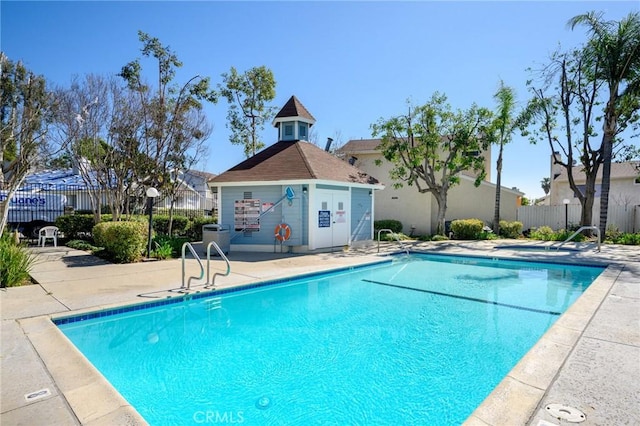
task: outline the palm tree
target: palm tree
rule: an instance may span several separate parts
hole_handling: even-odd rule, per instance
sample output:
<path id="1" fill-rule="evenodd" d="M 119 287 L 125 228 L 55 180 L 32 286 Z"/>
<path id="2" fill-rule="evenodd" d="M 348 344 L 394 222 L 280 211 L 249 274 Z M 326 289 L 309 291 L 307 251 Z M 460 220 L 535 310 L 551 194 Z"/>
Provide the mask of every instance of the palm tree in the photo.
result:
<path id="1" fill-rule="evenodd" d="M 606 82 L 609 94 L 604 111 L 603 132 L 601 148 L 603 159 L 603 169 L 601 186 L 600 215 L 600 232 L 604 235 L 607 223 L 611 165 L 613 146 L 616 136 L 628 125 L 638 119 L 636 115 L 640 107 L 640 13 L 634 11 L 618 22 L 602 20 L 603 13 L 590 12 L 572 18 L 568 23 L 573 30 L 577 25 L 585 26 L 590 37 L 584 52 L 595 65 L 593 79 Z"/>
<path id="2" fill-rule="evenodd" d="M 504 145 L 509 142 L 516 127 L 516 121 L 513 116 L 515 105 L 515 98 L 514 91 L 511 87 L 505 86 L 503 81 L 500 81 L 500 85 L 494 97 L 498 103 L 498 109 L 492 126 L 494 142 L 499 145 L 496 167 L 497 176 L 496 179 L 496 187 L 494 217 L 492 229 L 495 234 L 499 234 L 500 211 L 501 195 L 501 177 Z"/>
<path id="3" fill-rule="evenodd" d="M 545 195 L 548 195 L 550 191 L 550 185 L 551 185 L 549 177 L 546 177 L 541 180 L 541 187 L 545 193 Z"/>

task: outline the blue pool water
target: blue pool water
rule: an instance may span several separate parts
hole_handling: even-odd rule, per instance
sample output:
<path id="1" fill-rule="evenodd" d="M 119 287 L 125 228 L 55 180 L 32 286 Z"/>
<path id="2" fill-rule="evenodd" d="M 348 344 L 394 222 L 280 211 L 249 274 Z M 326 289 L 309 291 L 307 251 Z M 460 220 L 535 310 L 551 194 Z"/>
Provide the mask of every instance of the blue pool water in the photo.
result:
<path id="1" fill-rule="evenodd" d="M 63 332 L 151 425 L 236 423 L 249 424 L 416 424 L 445 425 L 462 423 L 538 339 L 601 272 L 603 268 L 414 254 L 376 265 L 302 278 L 276 284 L 111 315 L 103 314 L 55 321 Z"/>

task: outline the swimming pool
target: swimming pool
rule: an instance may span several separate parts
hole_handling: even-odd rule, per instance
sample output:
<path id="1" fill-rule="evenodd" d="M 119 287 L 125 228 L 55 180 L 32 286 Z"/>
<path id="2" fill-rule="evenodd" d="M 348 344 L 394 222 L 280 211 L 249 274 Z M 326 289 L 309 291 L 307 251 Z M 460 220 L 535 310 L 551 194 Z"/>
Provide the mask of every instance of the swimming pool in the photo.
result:
<path id="1" fill-rule="evenodd" d="M 232 422 L 250 424 L 457 424 L 463 421 L 559 316 L 601 272 L 602 268 L 416 254 L 373 266 L 346 270 L 223 294 L 212 294 L 146 309 L 124 310 L 116 315 L 109 312 L 55 320 L 61 330 L 150 424 L 192 424 Z"/>

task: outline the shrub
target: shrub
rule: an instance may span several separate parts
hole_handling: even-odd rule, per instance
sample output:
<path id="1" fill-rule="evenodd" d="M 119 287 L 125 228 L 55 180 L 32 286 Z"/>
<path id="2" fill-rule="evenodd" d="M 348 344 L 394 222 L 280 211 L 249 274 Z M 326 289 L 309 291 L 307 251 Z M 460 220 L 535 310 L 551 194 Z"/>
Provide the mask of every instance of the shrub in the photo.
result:
<path id="1" fill-rule="evenodd" d="M 619 239 L 621 238 L 624 233 L 619 230 L 615 225 L 609 225 L 606 230 L 606 232 L 604 237 L 604 241 L 610 242 L 613 243 Z"/>
<path id="2" fill-rule="evenodd" d="M 468 240 L 480 239 L 483 231 L 484 224 L 481 220 L 477 219 L 465 219 L 463 220 L 456 220 L 452 221 L 451 226 L 451 230 L 453 231 L 455 239 Z"/>
<path id="3" fill-rule="evenodd" d="M 169 241 L 165 241 L 160 244 L 154 241 L 155 247 L 152 251 L 151 254 L 152 257 L 162 260 L 172 257 L 173 253 L 173 248 Z"/>
<path id="4" fill-rule="evenodd" d="M 445 241 L 450 239 L 448 237 L 444 235 L 440 235 L 436 234 L 431 239 L 431 241 Z"/>
<path id="5" fill-rule="evenodd" d="M 189 242 L 189 239 L 186 237 L 173 237 L 166 235 L 158 235 L 153 239 L 155 247 L 163 247 L 167 246 L 171 249 L 168 257 L 181 257 L 181 252 L 182 246 L 185 242 Z"/>
<path id="6" fill-rule="evenodd" d="M 516 239 L 520 237 L 522 233 L 523 227 L 523 223 L 516 221 L 510 222 L 502 220 L 499 223 L 499 234 L 501 237 L 508 238 Z"/>
<path id="7" fill-rule="evenodd" d="M 105 253 L 109 258 L 119 263 L 129 263 L 139 260 L 144 252 L 147 240 L 147 226 L 142 222 L 130 221 L 122 222 L 103 222 L 94 226 L 93 230 L 93 234 L 95 242 L 98 246 L 104 247 Z"/>
<path id="8" fill-rule="evenodd" d="M 482 240 L 494 240 L 498 239 L 498 235 L 496 235 L 491 229 L 487 230 L 483 229 L 478 236 L 477 239 Z"/>
<path id="9" fill-rule="evenodd" d="M 174 216 L 172 224 L 172 235 L 186 235 L 186 233 L 190 223 L 188 217 L 184 216 Z M 153 228 L 158 234 L 162 234 L 167 235 L 169 227 L 169 215 L 158 215 L 153 217 Z"/>
<path id="10" fill-rule="evenodd" d="M 374 222 L 374 228 L 377 235 L 378 230 L 385 229 L 390 229 L 393 233 L 398 233 L 402 232 L 403 227 L 401 222 L 397 220 L 379 220 Z"/>
<path id="11" fill-rule="evenodd" d="M 74 249 L 92 252 L 92 253 L 96 252 L 100 250 L 100 248 L 95 246 L 84 240 L 80 240 L 76 239 L 77 240 L 71 240 L 66 243 L 66 246 Z"/>
<path id="12" fill-rule="evenodd" d="M 93 226 L 94 226 L 93 216 L 84 214 L 75 214 L 73 215 L 68 215 L 60 216 L 55 220 L 55 224 L 60 230 L 64 234 L 65 238 L 72 239 L 87 238 L 91 236 Z"/>
<path id="13" fill-rule="evenodd" d="M 217 218 L 209 216 L 203 216 L 201 217 L 196 217 L 191 220 L 186 233 L 186 237 L 191 241 L 202 241 L 203 236 L 202 233 L 202 226 L 206 224 L 213 224 L 217 223 Z"/>
<path id="14" fill-rule="evenodd" d="M 542 226 L 532 230 L 530 234 L 531 239 L 547 241 L 564 241 L 576 231 L 562 229 L 557 231 L 553 231 L 550 227 L 546 226 Z M 576 242 L 580 242 L 585 241 L 586 237 L 582 234 L 578 234 L 570 241 Z"/>
<path id="15" fill-rule="evenodd" d="M 13 235 L 6 233 L 0 239 L 0 288 L 19 286 L 30 282 L 30 271 L 35 261 L 35 256 L 29 252 L 27 248 L 22 245 L 15 243 Z"/>
<path id="16" fill-rule="evenodd" d="M 550 227 L 546 226 L 542 226 L 537 228 L 532 229 L 530 234 L 530 238 L 536 240 L 551 241 L 555 241 L 555 232 Z"/>
<path id="17" fill-rule="evenodd" d="M 621 234 L 611 241 L 611 242 L 615 244 L 632 245 L 640 245 L 640 233 L 621 233 Z"/>
<path id="18" fill-rule="evenodd" d="M 395 233 L 385 233 L 381 234 L 380 239 L 382 241 L 394 241 L 401 240 L 399 241 L 406 240 L 412 240 L 412 238 L 400 232 L 401 233 L 397 233 L 393 232 Z"/>
<path id="19" fill-rule="evenodd" d="M 554 235 L 554 241 L 564 241 L 574 233 L 577 229 L 575 230 L 570 230 L 572 229 L 566 230 L 562 229 L 557 231 L 556 231 Z M 581 242 L 586 240 L 586 237 L 581 233 L 575 236 L 571 241 L 574 242 Z"/>

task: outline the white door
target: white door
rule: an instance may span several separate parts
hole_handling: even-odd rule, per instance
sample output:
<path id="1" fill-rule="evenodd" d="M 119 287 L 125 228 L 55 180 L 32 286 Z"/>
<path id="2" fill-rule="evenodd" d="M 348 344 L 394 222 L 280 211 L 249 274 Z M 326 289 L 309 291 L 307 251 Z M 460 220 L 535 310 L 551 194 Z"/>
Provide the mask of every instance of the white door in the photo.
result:
<path id="1" fill-rule="evenodd" d="M 335 191 L 318 189 L 316 193 L 314 233 L 315 239 L 314 248 L 324 248 L 338 246 L 343 246 L 349 244 L 350 236 L 350 232 L 349 219 L 350 215 L 349 208 L 349 191 Z"/>

